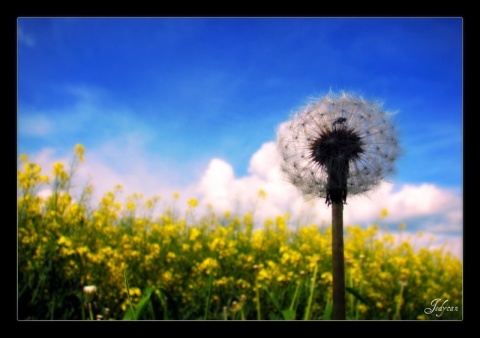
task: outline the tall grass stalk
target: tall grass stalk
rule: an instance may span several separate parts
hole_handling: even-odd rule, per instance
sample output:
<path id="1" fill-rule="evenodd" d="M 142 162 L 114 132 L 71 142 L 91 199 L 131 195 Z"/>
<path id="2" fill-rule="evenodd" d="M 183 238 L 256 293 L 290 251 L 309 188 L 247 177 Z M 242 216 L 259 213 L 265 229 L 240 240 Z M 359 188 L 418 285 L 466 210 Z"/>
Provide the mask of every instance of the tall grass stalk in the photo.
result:
<path id="1" fill-rule="evenodd" d="M 260 288 L 258 281 L 258 275 L 256 272 L 255 279 L 255 289 L 256 299 L 256 303 L 257 319 L 260 320 L 261 320 L 261 313 L 260 296 L 259 288 Z"/>
<path id="2" fill-rule="evenodd" d="M 397 298 L 396 307 L 395 313 L 393 318 L 399 320 L 401 319 L 400 311 L 403 303 L 403 293 L 406 282 L 402 281 L 400 283 L 400 290 L 398 296 L 395 298 Z"/>
<path id="3" fill-rule="evenodd" d="M 298 282 L 296 286 L 296 287 L 290 306 L 289 310 L 294 310 L 295 303 L 297 299 L 299 291 L 301 284 L 303 284 L 302 282 Z"/>
<path id="4" fill-rule="evenodd" d="M 313 276 L 311 280 L 310 291 L 307 306 L 305 311 L 304 320 L 309 320 L 311 316 L 311 309 L 313 301 L 315 288 L 316 279 L 318 268 L 318 264 L 316 264 L 314 269 Z"/>
<path id="5" fill-rule="evenodd" d="M 208 318 L 208 314 L 209 314 L 211 298 L 213 286 L 213 269 L 212 269 L 209 275 L 208 286 L 207 292 L 207 296 L 205 308 L 204 320 L 207 320 Z"/>

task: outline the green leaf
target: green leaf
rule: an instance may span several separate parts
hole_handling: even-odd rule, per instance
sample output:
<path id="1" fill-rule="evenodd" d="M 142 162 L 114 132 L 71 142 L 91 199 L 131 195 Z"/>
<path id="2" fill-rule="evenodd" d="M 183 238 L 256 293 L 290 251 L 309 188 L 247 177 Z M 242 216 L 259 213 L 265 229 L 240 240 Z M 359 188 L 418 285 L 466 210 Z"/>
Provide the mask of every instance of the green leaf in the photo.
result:
<path id="1" fill-rule="evenodd" d="M 367 300 L 361 295 L 360 294 L 358 291 L 351 287 L 346 287 L 345 289 L 353 295 L 359 300 L 363 303 L 366 304 L 367 304 Z"/>
<path id="2" fill-rule="evenodd" d="M 267 293 L 269 296 L 272 302 L 278 311 L 281 312 L 281 308 L 280 304 L 273 293 L 266 287 L 263 287 L 266 289 Z"/>
<path id="3" fill-rule="evenodd" d="M 134 313 L 132 309 L 133 308 L 129 308 L 125 313 L 123 319 L 124 320 L 135 320 L 136 318 Z"/>
<path id="4" fill-rule="evenodd" d="M 292 309 L 282 310 L 281 313 L 282 315 L 285 320 L 295 320 L 296 318 L 296 314 L 295 310 Z"/>
<path id="5" fill-rule="evenodd" d="M 279 302 L 273 293 L 265 287 L 266 290 L 268 295 L 273 304 L 280 313 L 281 313 L 284 320 L 294 320 L 296 316 L 296 311 L 292 309 L 289 309 L 281 310 L 281 306 Z"/>
<path id="6" fill-rule="evenodd" d="M 137 305 L 136 309 L 135 314 L 134 314 L 132 309 L 128 309 L 130 310 L 125 313 L 123 320 L 132 320 L 140 318 L 141 315 L 145 308 L 150 302 L 152 294 L 155 290 L 157 288 L 153 287 L 147 287 L 144 292 Z"/>

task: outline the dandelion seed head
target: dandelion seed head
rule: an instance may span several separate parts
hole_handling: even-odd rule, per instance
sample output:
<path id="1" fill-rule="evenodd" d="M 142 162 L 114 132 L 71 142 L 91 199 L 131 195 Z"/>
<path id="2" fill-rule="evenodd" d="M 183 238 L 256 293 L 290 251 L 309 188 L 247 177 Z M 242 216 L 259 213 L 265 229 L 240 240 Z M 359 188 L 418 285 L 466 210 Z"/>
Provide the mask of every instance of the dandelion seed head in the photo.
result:
<path id="1" fill-rule="evenodd" d="M 391 115 L 383 110 L 379 102 L 369 102 L 358 96 L 344 92 L 337 94 L 331 92 L 320 99 L 314 100 L 294 114 L 292 118 L 279 126 L 277 133 L 277 147 L 282 161 L 280 167 L 287 179 L 307 197 L 324 197 L 329 205 L 332 202 L 346 202 L 346 196 L 364 193 L 378 186 L 383 179 L 394 173 L 394 163 L 400 154 L 400 149 L 395 128 L 391 121 Z"/>
<path id="2" fill-rule="evenodd" d="M 83 292 L 86 294 L 92 294 L 96 293 L 97 289 L 98 288 L 94 285 L 88 285 L 83 287 Z"/>

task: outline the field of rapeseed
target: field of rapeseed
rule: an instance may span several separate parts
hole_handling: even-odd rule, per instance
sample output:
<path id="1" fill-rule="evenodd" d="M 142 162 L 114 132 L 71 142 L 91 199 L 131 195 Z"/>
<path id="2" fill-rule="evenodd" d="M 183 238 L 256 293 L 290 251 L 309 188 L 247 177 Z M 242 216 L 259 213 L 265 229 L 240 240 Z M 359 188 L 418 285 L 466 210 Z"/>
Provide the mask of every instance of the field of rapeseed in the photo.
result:
<path id="1" fill-rule="evenodd" d="M 72 176 L 78 164 L 83 161 L 84 148 L 77 144 L 73 161 L 67 169 L 62 163 L 55 163 L 51 176 L 44 176 L 40 167 L 21 154 L 19 161 L 18 186 L 18 320 L 142 319 L 191 320 L 205 319 L 210 320 L 317 320 L 330 319 L 332 286 L 331 229 L 307 223 L 292 231 L 287 214 L 265 221 L 261 228 L 255 227 L 252 213 L 241 215 L 207 213 L 201 216 L 196 214 L 197 200 L 190 199 L 185 215 L 178 215 L 173 207 L 164 209 L 159 216 L 153 216 L 154 208 L 160 197 L 145 199 L 139 194 L 127 197 L 123 203 L 119 201 L 120 185 L 105 194 L 97 206 L 91 206 L 92 186 L 86 186 L 78 196 L 72 196 Z M 347 320 L 385 320 L 390 319 L 413 320 L 462 320 L 462 262 L 444 251 L 424 248 L 415 250 L 407 240 L 395 245 L 393 235 L 376 225 L 365 228 L 347 225 L 345 232 L 346 299 Z M 42 198 L 38 191 L 50 187 L 51 195 Z"/>

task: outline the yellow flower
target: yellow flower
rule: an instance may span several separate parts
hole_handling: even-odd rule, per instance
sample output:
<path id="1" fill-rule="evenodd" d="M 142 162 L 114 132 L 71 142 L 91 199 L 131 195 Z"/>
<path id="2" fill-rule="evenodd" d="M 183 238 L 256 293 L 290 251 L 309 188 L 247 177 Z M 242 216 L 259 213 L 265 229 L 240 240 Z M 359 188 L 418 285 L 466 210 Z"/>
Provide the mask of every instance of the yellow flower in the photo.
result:
<path id="1" fill-rule="evenodd" d="M 24 162 L 24 163 L 28 162 L 28 156 L 26 154 L 22 153 L 23 154 L 20 154 L 19 158 L 20 162 Z"/>
<path id="2" fill-rule="evenodd" d="M 388 215 L 388 209 L 384 208 L 382 208 L 380 212 L 380 218 L 382 218 L 382 219 L 387 217 Z"/>
<path id="3" fill-rule="evenodd" d="M 126 209 L 131 211 L 135 211 L 136 207 L 135 203 L 131 201 L 129 201 L 128 203 L 127 201 L 126 208 Z"/>
<path id="4" fill-rule="evenodd" d="M 166 258 L 167 262 L 173 262 L 171 261 L 175 260 L 176 256 L 176 254 L 172 252 L 168 252 L 167 256 Z"/>
<path id="5" fill-rule="evenodd" d="M 265 200 L 267 195 L 265 191 L 266 190 L 261 189 L 259 190 L 258 190 L 257 194 L 259 198 L 264 200 L 264 198 Z"/>
<path id="6" fill-rule="evenodd" d="M 199 266 L 199 270 L 206 273 L 206 274 L 210 274 L 212 271 L 213 270 L 217 269 L 219 265 L 216 259 L 210 258 L 206 258 L 205 260 L 201 262 Z"/>
<path id="7" fill-rule="evenodd" d="M 327 281 L 328 282 L 332 282 L 333 278 L 332 273 L 328 272 L 324 272 L 321 276 L 321 278 Z"/>
<path id="8" fill-rule="evenodd" d="M 129 289 L 130 293 L 129 291 L 130 296 L 137 296 L 137 297 L 141 296 L 141 292 L 140 288 L 136 287 L 133 287 Z"/>
<path id="9" fill-rule="evenodd" d="M 188 206 L 192 208 L 194 208 L 198 206 L 198 201 L 194 198 L 192 198 L 188 200 Z"/>
<path id="10" fill-rule="evenodd" d="M 77 252 L 81 255 L 83 255 L 83 254 L 88 252 L 89 251 L 88 247 L 84 246 L 79 247 L 77 248 Z"/>
<path id="11" fill-rule="evenodd" d="M 63 163 L 59 162 L 55 162 L 53 165 L 53 175 L 56 176 L 60 176 L 64 171 L 64 167 Z"/>
<path id="12" fill-rule="evenodd" d="M 193 242 L 194 240 L 195 242 L 200 235 L 201 233 L 201 231 L 196 228 L 192 228 L 190 233 L 189 240 Z"/>
<path id="13" fill-rule="evenodd" d="M 253 233 L 252 246 L 253 248 L 258 249 L 265 249 L 264 245 L 265 239 L 265 233 L 260 229 Z"/>
<path id="14" fill-rule="evenodd" d="M 201 250 L 202 248 L 203 247 L 201 242 L 195 242 L 194 246 L 193 247 L 193 251 L 196 252 Z"/>
<path id="15" fill-rule="evenodd" d="M 74 152 L 80 162 L 83 162 L 85 160 L 84 156 L 85 150 L 82 144 L 76 144 L 74 148 Z"/>
<path id="16" fill-rule="evenodd" d="M 66 246 L 67 247 L 71 247 L 72 244 L 70 239 L 64 236 L 62 236 L 58 239 L 57 243 L 58 245 L 62 245 L 62 244 Z"/>

